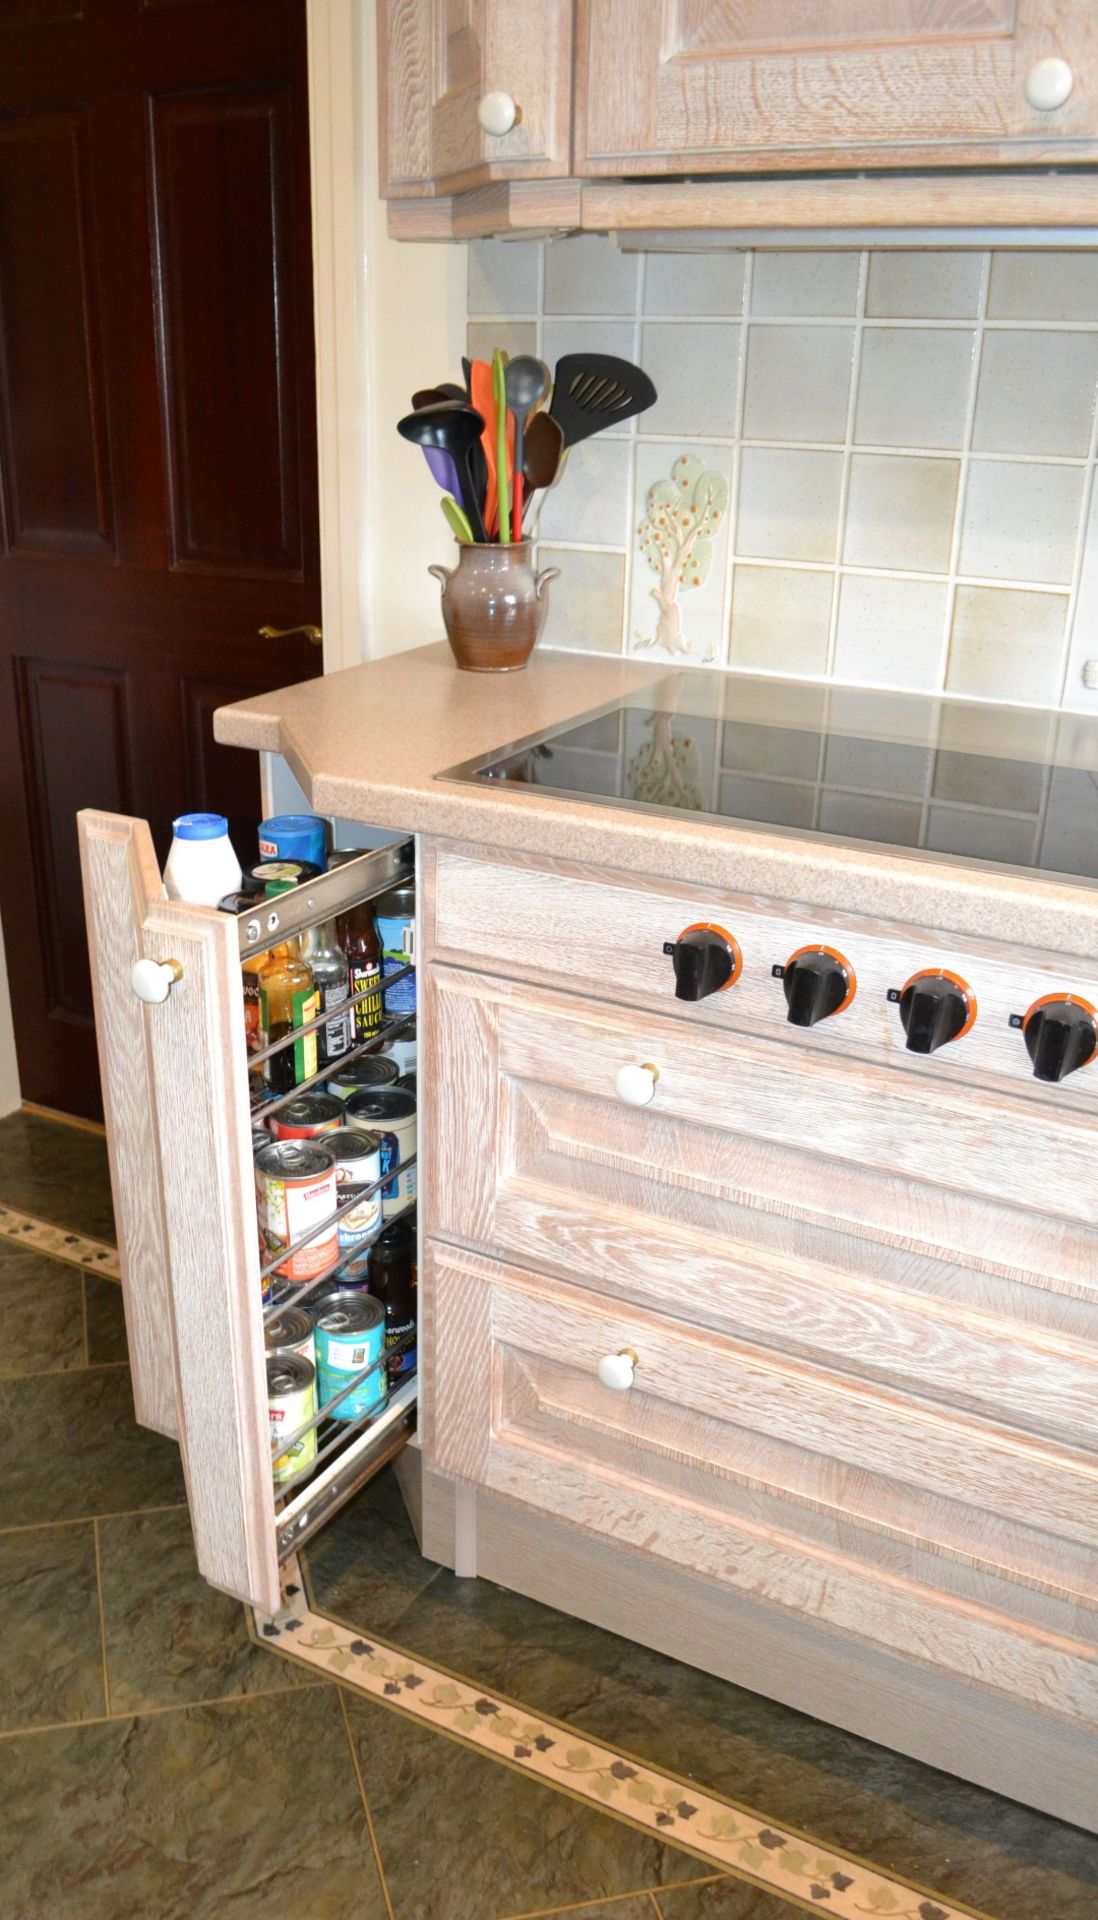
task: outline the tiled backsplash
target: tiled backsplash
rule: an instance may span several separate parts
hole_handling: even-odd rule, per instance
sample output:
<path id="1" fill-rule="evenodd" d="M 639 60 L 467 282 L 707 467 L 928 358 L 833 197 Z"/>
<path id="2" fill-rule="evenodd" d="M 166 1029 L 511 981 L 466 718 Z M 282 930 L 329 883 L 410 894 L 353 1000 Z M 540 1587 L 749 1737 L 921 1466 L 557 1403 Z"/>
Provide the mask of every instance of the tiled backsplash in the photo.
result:
<path id="1" fill-rule="evenodd" d="M 1098 493 L 1093 489 L 1098 373 L 1098 251 L 741 251 L 623 253 L 602 236 L 548 242 L 478 242 L 469 248 L 469 353 L 484 356 L 494 344 L 548 359 L 585 347 L 638 360 L 652 375 L 660 398 L 635 425 L 576 446 L 541 515 L 539 538 L 562 575 L 553 586 L 545 644 L 888 688 L 933 691 L 1087 711 L 1098 706 L 1098 691 L 1083 686 L 1082 663 L 1098 652 Z"/>

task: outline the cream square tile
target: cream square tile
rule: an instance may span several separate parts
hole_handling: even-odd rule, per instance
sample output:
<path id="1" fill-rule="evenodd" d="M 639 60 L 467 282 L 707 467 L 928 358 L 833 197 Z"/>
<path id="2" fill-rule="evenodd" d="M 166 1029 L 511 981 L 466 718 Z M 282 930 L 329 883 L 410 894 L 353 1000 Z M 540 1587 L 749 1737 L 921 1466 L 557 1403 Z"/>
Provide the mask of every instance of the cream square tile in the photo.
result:
<path id="1" fill-rule="evenodd" d="M 841 581 L 833 675 L 838 681 L 903 689 L 927 690 L 937 687 L 943 643 L 947 591 L 944 583 L 847 575 Z"/>
<path id="2" fill-rule="evenodd" d="M 854 328 L 838 326 L 782 326 L 753 323 L 748 330 L 746 390 L 743 431 L 745 438 L 768 440 L 839 441 L 844 440 L 854 337 Z"/>
<path id="3" fill-rule="evenodd" d="M 631 507 L 629 482 L 632 453 L 630 442 L 597 435 L 572 447 L 557 485 L 549 489 L 539 524 L 539 537 L 552 543 L 628 546 L 631 522 Z"/>
<path id="4" fill-rule="evenodd" d="M 1098 251 L 1090 249 L 1060 252 L 999 250 L 992 253 L 987 316 L 994 319 L 1043 319 L 1057 321 L 1079 320 L 1094 323 L 1098 318 Z"/>
<path id="5" fill-rule="evenodd" d="M 968 575 L 1067 585 L 1071 577 L 1083 497 L 1084 469 L 981 459 L 972 459 L 968 474 L 958 571 Z"/>
<path id="6" fill-rule="evenodd" d="M 760 568 L 738 561 L 734 571 L 729 647 L 730 664 L 759 671 L 819 676 L 825 671 L 833 581 L 832 573 L 774 567 Z"/>
<path id="7" fill-rule="evenodd" d="M 835 560 L 843 458 L 838 452 L 745 446 L 741 459 L 736 552 L 753 557 L 824 562 Z"/>
<path id="8" fill-rule="evenodd" d="M 625 575 L 624 555 L 584 552 L 545 544 L 538 548 L 538 566 L 559 566 L 561 576 L 548 585 L 549 609 L 541 644 L 550 647 L 610 654 L 621 652 Z"/>
<path id="9" fill-rule="evenodd" d="M 986 333 L 983 346 L 972 444 L 977 451 L 1082 455 L 1088 450 L 1098 376 L 1098 332 L 1065 333 L 1024 330 Z"/>
<path id="10" fill-rule="evenodd" d="M 866 312 L 873 318 L 972 318 L 977 315 L 984 254 L 951 249 L 939 251 L 873 249 L 870 254 Z"/>
<path id="11" fill-rule="evenodd" d="M 856 453 L 851 461 L 842 558 L 849 564 L 895 569 L 940 572 L 948 570 L 960 468 L 958 460 L 865 453 Z"/>
<path id="12" fill-rule="evenodd" d="M 467 275 L 467 311 L 475 317 L 496 316 L 520 317 L 536 315 L 538 296 L 538 264 L 539 248 L 536 242 L 484 240 L 473 241 L 468 248 Z"/>
<path id="13" fill-rule="evenodd" d="M 982 698 L 1055 705 L 1059 692 L 1067 602 L 1067 595 L 966 586 L 957 589 L 945 686 L 948 691 Z"/>
<path id="14" fill-rule="evenodd" d="M 738 361 L 742 328 L 736 324 L 714 323 L 661 324 L 656 322 L 643 327 L 640 360 L 656 387 L 658 398 L 653 407 L 640 418 L 639 431 L 692 435 L 732 434 L 735 429 Z"/>
<path id="15" fill-rule="evenodd" d="M 871 325 L 864 329 L 854 433 L 857 442 L 932 448 L 959 448 L 963 440 L 973 362 L 975 334 L 967 329 L 907 329 Z"/>
<path id="16" fill-rule="evenodd" d="M 635 359 L 635 327 L 633 321 L 593 320 L 568 320 L 544 319 L 542 325 L 542 358 L 553 373 L 557 362 L 564 354 L 583 352 L 613 355 L 631 361 Z M 632 430 L 628 422 L 623 431 Z"/>
<path id="17" fill-rule="evenodd" d="M 722 769 L 742 773 L 759 774 L 815 782 L 819 764 L 820 734 L 816 731 L 739 722 L 727 718 L 721 727 L 720 762 Z"/>
<path id="18" fill-rule="evenodd" d="M 1043 768 L 1040 764 L 972 752 L 965 752 L 942 748 L 936 754 L 932 792 L 935 799 L 984 808 L 996 808 L 1017 812 L 1037 813 L 1040 807 L 1043 782 Z"/>
<path id="19" fill-rule="evenodd" d="M 745 255 L 738 251 L 722 250 L 718 252 L 690 254 L 653 251 L 645 255 L 643 307 L 644 314 L 664 316 L 739 316 L 742 310 Z"/>
<path id="20" fill-rule="evenodd" d="M 890 845 L 918 846 L 922 806 L 914 801 L 831 791 L 825 791 L 821 796 L 818 824 L 821 831 L 854 839 L 879 842 Z"/>
<path id="21" fill-rule="evenodd" d="M 1034 853 L 1035 823 L 992 812 L 986 813 L 934 806 L 929 809 L 925 843 L 927 849 L 1019 865 L 1029 865 Z"/>
<path id="22" fill-rule="evenodd" d="M 797 785 L 787 781 L 755 778 L 745 775 L 724 773 L 720 778 L 719 803 L 721 813 L 729 818 L 758 821 L 795 827 L 811 827 L 816 789 L 811 785 Z"/>
<path id="23" fill-rule="evenodd" d="M 825 251 L 759 251 L 754 257 L 750 311 L 760 315 L 802 315 L 819 317 L 853 315 L 857 310 L 860 256 L 857 252 Z"/>
<path id="24" fill-rule="evenodd" d="M 494 320 L 485 322 L 472 322 L 467 326 L 466 351 L 468 358 L 490 361 L 494 348 L 499 347 L 510 357 L 522 354 L 537 354 L 537 330 L 535 321 Z"/>
<path id="25" fill-rule="evenodd" d="M 640 440 L 636 449 L 636 487 L 633 511 L 634 551 L 628 649 L 705 665 L 721 657 L 724 649 L 722 610 L 727 548 L 732 455 L 731 448 L 692 444 L 684 454 L 674 445 Z M 709 500 L 709 530 L 695 533 L 673 526 L 663 534 L 673 568 L 665 576 L 650 564 L 653 513 L 695 510 Z M 649 495 L 652 488 L 659 488 L 659 500 L 650 508 Z"/>
<path id="26" fill-rule="evenodd" d="M 830 734 L 825 755 L 824 776 L 827 787 L 922 798 L 925 789 L 930 767 L 930 753 L 924 748 L 839 734 Z"/>
<path id="27" fill-rule="evenodd" d="M 544 310 L 546 314 L 632 314 L 636 311 L 639 271 L 639 255 L 623 252 L 602 234 L 571 236 L 547 243 L 545 261 Z"/>

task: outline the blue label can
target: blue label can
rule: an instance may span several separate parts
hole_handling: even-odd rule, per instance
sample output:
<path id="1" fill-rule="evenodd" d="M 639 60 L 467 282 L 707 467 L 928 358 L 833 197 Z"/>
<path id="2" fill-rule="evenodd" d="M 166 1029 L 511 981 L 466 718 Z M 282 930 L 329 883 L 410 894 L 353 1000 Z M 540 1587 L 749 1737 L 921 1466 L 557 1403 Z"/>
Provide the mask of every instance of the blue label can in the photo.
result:
<path id="1" fill-rule="evenodd" d="M 260 823 L 258 837 L 261 859 L 304 860 L 323 870 L 326 862 L 326 822 L 317 816 L 299 815 L 274 816 Z"/>
<path id="2" fill-rule="evenodd" d="M 319 1401 L 322 1408 L 366 1369 L 371 1369 L 330 1413 L 332 1420 L 353 1421 L 376 1410 L 384 1401 L 387 1389 L 384 1365 L 380 1363 L 384 1350 L 385 1316 L 380 1303 L 368 1295 L 345 1294 L 335 1300 L 326 1297 L 314 1322 Z"/>
<path id="3" fill-rule="evenodd" d="M 409 966 L 414 958 L 414 885 L 407 884 L 392 888 L 375 903 L 375 920 L 383 957 L 383 980 Z M 410 971 L 392 985 L 384 988 L 383 1001 L 386 1014 L 413 1013 L 416 1009 L 416 972 Z"/>

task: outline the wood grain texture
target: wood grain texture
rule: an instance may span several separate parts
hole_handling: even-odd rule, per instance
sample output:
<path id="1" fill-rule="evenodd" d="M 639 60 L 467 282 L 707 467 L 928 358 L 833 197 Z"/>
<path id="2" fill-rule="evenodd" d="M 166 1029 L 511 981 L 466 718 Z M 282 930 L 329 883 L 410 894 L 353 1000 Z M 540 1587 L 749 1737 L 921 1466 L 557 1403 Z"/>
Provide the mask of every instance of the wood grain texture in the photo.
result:
<path id="1" fill-rule="evenodd" d="M 466 1254 L 439 1249 L 433 1260 L 434 1290 L 463 1297 L 477 1281 L 491 1286 L 494 1408 L 482 1484 L 607 1538 L 845 1634 L 1084 1724 L 1098 1725 L 1098 1617 L 1080 1610 L 1073 1618 L 1089 1635 L 1037 1625 L 986 1601 L 968 1599 L 855 1556 L 852 1541 L 826 1542 L 796 1534 L 790 1505 L 784 1526 L 769 1517 L 729 1511 L 717 1470 L 691 1499 L 645 1472 L 642 1453 L 604 1463 L 591 1448 L 597 1421 L 612 1429 L 638 1392 L 646 1397 L 642 1427 L 651 1451 L 672 1451 L 663 1408 L 690 1408 L 709 1420 L 736 1428 L 747 1419 L 743 1399 L 747 1378 L 727 1346 L 712 1335 L 703 1340 L 637 1312 L 619 1318 L 576 1289 Z M 536 1355 L 544 1354 L 566 1417 L 553 1434 L 529 1430 L 529 1397 L 538 1387 Z M 596 1357 L 629 1344 L 638 1354 L 637 1386 L 622 1396 L 593 1382 Z M 835 1413 L 810 1396 L 785 1414 L 800 1437 L 814 1419 L 820 1435 L 835 1432 Z M 513 1352 L 527 1362 L 526 1391 L 509 1392 L 512 1376 L 500 1361 Z M 464 1417 L 466 1428 L 488 1430 L 488 1409 L 470 1394 Z M 841 1419 L 844 1427 L 859 1416 L 848 1393 Z M 963 1458 L 968 1442 L 957 1426 L 954 1451 Z M 440 1347 L 438 1366 L 450 1365 Z"/>
<path id="2" fill-rule="evenodd" d="M 184 975 L 150 1019 L 160 1130 L 163 1187 L 170 1248 L 179 1399 L 189 1502 L 199 1569 L 211 1584 L 269 1613 L 279 1601 L 245 1043 L 236 922 L 228 915 L 170 901 L 149 911 L 145 927 L 145 952 L 156 960 L 177 959 Z"/>
<path id="3" fill-rule="evenodd" d="M 130 968 L 142 952 L 141 928 L 146 911 L 166 897 L 146 822 L 85 810 L 77 818 L 94 1007 L 135 1414 L 137 1421 L 174 1438 L 180 1434 L 175 1395 L 169 1253 L 161 1180 L 158 1118 L 150 1043 L 150 1011 L 136 998 L 130 984 Z"/>
<path id="4" fill-rule="evenodd" d="M 778 7 L 666 9 L 638 6 L 635 0 L 577 0 L 576 168 L 579 173 L 668 173 L 813 167 L 991 165 L 1087 160 L 1098 152 L 1098 23 L 1087 0 L 1021 0 L 997 21 L 983 9 L 951 9 L 948 26 L 935 0 L 867 8 L 863 0 L 844 0 L 826 11 L 826 34 L 818 9 Z M 1026 101 L 1023 82 L 1030 65 L 1051 53 L 1067 59 L 1076 77 L 1072 95 L 1055 113 L 1036 112 Z"/>

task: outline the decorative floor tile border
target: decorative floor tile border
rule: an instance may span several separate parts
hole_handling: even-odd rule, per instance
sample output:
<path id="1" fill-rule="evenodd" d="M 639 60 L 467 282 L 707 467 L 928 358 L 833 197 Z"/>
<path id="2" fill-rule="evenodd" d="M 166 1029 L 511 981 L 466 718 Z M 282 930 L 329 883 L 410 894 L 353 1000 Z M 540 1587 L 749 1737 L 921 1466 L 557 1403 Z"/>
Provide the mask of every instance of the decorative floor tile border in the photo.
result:
<path id="1" fill-rule="evenodd" d="M 0 1204 L 0 1237 L 28 1247 L 88 1271 L 93 1270 L 115 1280 L 121 1279 L 119 1253 L 114 1246 L 23 1213 L 5 1204 Z"/>
<path id="2" fill-rule="evenodd" d="M 282 1603 L 276 1615 L 249 1614 L 251 1637 L 349 1687 L 554 1788 L 599 1807 L 731 1874 L 809 1911 L 844 1920 L 991 1920 L 991 1916 L 906 1882 L 737 1803 L 685 1783 L 636 1758 L 464 1680 L 377 1637 L 334 1621 L 311 1609 L 295 1557 L 285 1566 Z"/>

